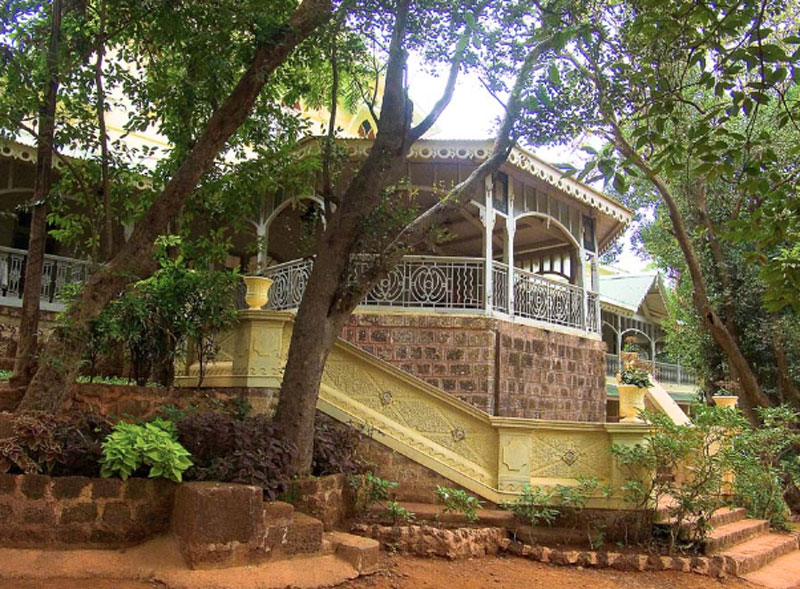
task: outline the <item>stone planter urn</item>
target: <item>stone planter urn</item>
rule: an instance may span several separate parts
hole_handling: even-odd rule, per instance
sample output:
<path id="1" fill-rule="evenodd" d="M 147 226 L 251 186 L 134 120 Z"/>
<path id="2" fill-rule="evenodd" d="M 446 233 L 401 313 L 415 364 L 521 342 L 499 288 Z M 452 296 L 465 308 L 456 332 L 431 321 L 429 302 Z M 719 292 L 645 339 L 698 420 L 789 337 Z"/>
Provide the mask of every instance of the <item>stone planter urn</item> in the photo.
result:
<path id="1" fill-rule="evenodd" d="M 268 303 L 268 291 L 273 283 L 272 279 L 261 276 L 243 276 L 246 287 L 245 303 L 247 303 L 249 310 L 258 310 Z"/>
<path id="2" fill-rule="evenodd" d="M 643 423 L 643 421 L 639 416 L 639 412 L 645 410 L 645 405 L 644 400 L 647 389 L 638 387 L 634 385 L 618 384 L 617 387 L 619 394 L 619 408 L 620 422 L 631 423 Z"/>
<path id="3" fill-rule="evenodd" d="M 717 395 L 713 397 L 715 405 L 721 407 L 736 407 L 738 403 L 738 396 L 734 395 Z"/>

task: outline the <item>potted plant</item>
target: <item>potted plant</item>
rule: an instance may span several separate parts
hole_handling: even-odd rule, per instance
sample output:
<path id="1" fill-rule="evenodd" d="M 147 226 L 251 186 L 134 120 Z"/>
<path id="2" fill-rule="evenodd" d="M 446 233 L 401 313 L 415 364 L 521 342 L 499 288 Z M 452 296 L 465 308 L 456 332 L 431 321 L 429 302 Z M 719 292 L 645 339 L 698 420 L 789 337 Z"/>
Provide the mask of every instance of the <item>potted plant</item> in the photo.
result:
<path id="1" fill-rule="evenodd" d="M 736 407 L 738 403 L 738 396 L 734 394 L 730 391 L 723 387 L 721 387 L 713 397 L 713 400 L 716 406 L 725 407 Z"/>
<path id="2" fill-rule="evenodd" d="M 634 366 L 628 366 L 622 370 L 618 376 L 619 406 L 620 422 L 642 422 L 638 414 L 645 409 L 644 398 L 646 390 L 653 385 L 647 372 Z"/>

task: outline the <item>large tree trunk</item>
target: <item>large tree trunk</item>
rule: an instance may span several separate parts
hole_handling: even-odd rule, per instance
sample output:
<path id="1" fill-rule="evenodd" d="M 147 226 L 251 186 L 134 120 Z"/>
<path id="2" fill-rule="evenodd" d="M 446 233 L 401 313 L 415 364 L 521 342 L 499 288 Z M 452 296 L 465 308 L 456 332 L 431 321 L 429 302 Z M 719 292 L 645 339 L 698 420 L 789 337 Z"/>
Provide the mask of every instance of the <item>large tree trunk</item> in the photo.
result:
<path id="1" fill-rule="evenodd" d="M 38 122 L 37 153 L 33 194 L 34 207 L 32 214 L 24 285 L 21 321 L 13 373 L 10 384 L 13 389 L 23 389 L 30 383 L 36 366 L 41 292 L 45 247 L 47 234 L 46 221 L 48 210 L 47 202 L 52 184 L 52 165 L 56 104 L 60 82 L 58 56 L 61 32 L 62 0 L 54 0 L 52 4 L 50 36 L 47 57 L 47 77 L 45 98 L 40 107 Z"/>
<path id="2" fill-rule="evenodd" d="M 276 68 L 282 64 L 294 48 L 331 17 L 331 0 L 305 0 L 297 9 L 286 27 L 264 42 L 255 51 L 252 62 L 224 103 L 213 113 L 204 131 L 160 195 L 137 223 L 129 240 L 111 261 L 91 277 L 67 311 L 61 324 L 55 331 L 42 355 L 39 368 L 19 406 L 20 410 L 56 410 L 67 400 L 70 384 L 77 374 L 86 344 L 89 325 L 109 302 L 134 280 L 147 275 L 154 267 L 151 254 L 154 241 L 176 216 L 204 173 L 208 170 L 221 150 L 249 115 L 261 91 Z"/>
<path id="3" fill-rule="evenodd" d="M 612 124 L 615 144 L 619 151 L 641 170 L 659 193 L 667 208 L 676 238 L 686 261 L 693 287 L 692 295 L 695 307 L 715 341 L 727 356 L 731 373 L 738 377 L 743 393 L 740 397 L 740 405 L 752 424 L 759 423 L 752 408 L 760 406 L 768 407 L 772 405 L 770 399 L 764 394 L 750 365 L 742 353 L 736 340 L 714 309 L 710 301 L 702 268 L 686 228 L 682 213 L 668 185 L 631 146 L 611 115 L 606 114 L 607 120 Z"/>
<path id="4" fill-rule="evenodd" d="M 441 202 L 427 210 L 408 226 L 400 229 L 383 252 L 386 256 L 385 263 L 375 265 L 362 273 L 357 288 L 351 281 L 349 261 L 354 250 L 363 234 L 365 221 L 385 188 L 396 183 L 404 175 L 406 158 L 411 145 L 433 124 L 447 105 L 454 86 L 457 67 L 452 68 L 445 93 L 425 120 L 416 127 L 411 128 L 410 104 L 403 85 L 406 58 L 402 46 L 408 2 L 400 2 L 387 67 L 386 83 L 377 136 L 368 156 L 340 199 L 315 250 L 315 262 L 296 318 L 282 384 L 276 418 L 297 448 L 293 463 L 294 474 L 305 475 L 310 474 L 313 454 L 314 414 L 324 368 L 330 351 L 347 319 L 372 286 L 389 272 L 397 258 L 394 246 L 413 243 L 422 238 L 445 211 L 467 205 L 475 186 L 482 186 L 485 178 L 498 170 L 513 147 L 512 130 L 521 108 L 522 90 L 538 58 L 549 46 L 549 39 L 531 49 L 517 76 L 492 153 L 468 178 L 453 188 Z"/>

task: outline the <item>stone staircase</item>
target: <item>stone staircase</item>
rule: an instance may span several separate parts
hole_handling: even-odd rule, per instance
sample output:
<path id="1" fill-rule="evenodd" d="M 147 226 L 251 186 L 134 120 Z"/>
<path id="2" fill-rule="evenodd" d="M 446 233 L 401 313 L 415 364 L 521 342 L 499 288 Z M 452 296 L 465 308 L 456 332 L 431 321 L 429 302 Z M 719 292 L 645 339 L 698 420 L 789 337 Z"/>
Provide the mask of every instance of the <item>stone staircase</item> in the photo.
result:
<path id="1" fill-rule="evenodd" d="M 723 508 L 714 513 L 710 523 L 713 528 L 706 538 L 703 548 L 706 555 L 724 557 L 728 569 L 731 574 L 777 589 L 787 589 L 800 586 L 800 553 L 797 534 L 791 533 L 779 533 L 771 531 L 768 521 L 748 518 L 743 508 Z M 769 572 L 770 567 L 776 566 L 776 572 L 790 570 L 785 583 L 775 584 L 776 575 Z"/>

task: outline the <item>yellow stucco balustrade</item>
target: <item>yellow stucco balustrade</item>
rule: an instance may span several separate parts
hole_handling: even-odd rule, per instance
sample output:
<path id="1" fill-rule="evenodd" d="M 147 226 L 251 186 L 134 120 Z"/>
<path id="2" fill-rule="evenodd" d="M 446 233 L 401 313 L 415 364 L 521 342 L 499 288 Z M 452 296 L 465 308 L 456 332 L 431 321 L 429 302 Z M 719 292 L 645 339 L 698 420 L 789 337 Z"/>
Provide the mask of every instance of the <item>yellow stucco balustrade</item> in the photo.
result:
<path id="1" fill-rule="evenodd" d="M 375 440 L 481 496 L 495 503 L 515 500 L 525 484 L 545 486 L 574 484 L 579 477 L 593 477 L 616 488 L 624 482 L 610 454 L 611 444 L 641 444 L 648 430 L 645 425 L 548 421 L 529 419 L 493 417 L 340 339 L 332 350 L 325 369 L 317 409 L 340 421 L 366 428 Z M 240 321 L 234 331 L 223 339 L 220 360 L 207 368 L 203 387 L 279 387 L 288 351 L 294 316 L 291 312 L 240 311 Z M 609 499 L 594 498 L 589 506 L 615 508 L 624 507 L 616 494 Z M 177 379 L 179 385 L 195 386 L 197 367 L 192 367 L 187 375 Z"/>

